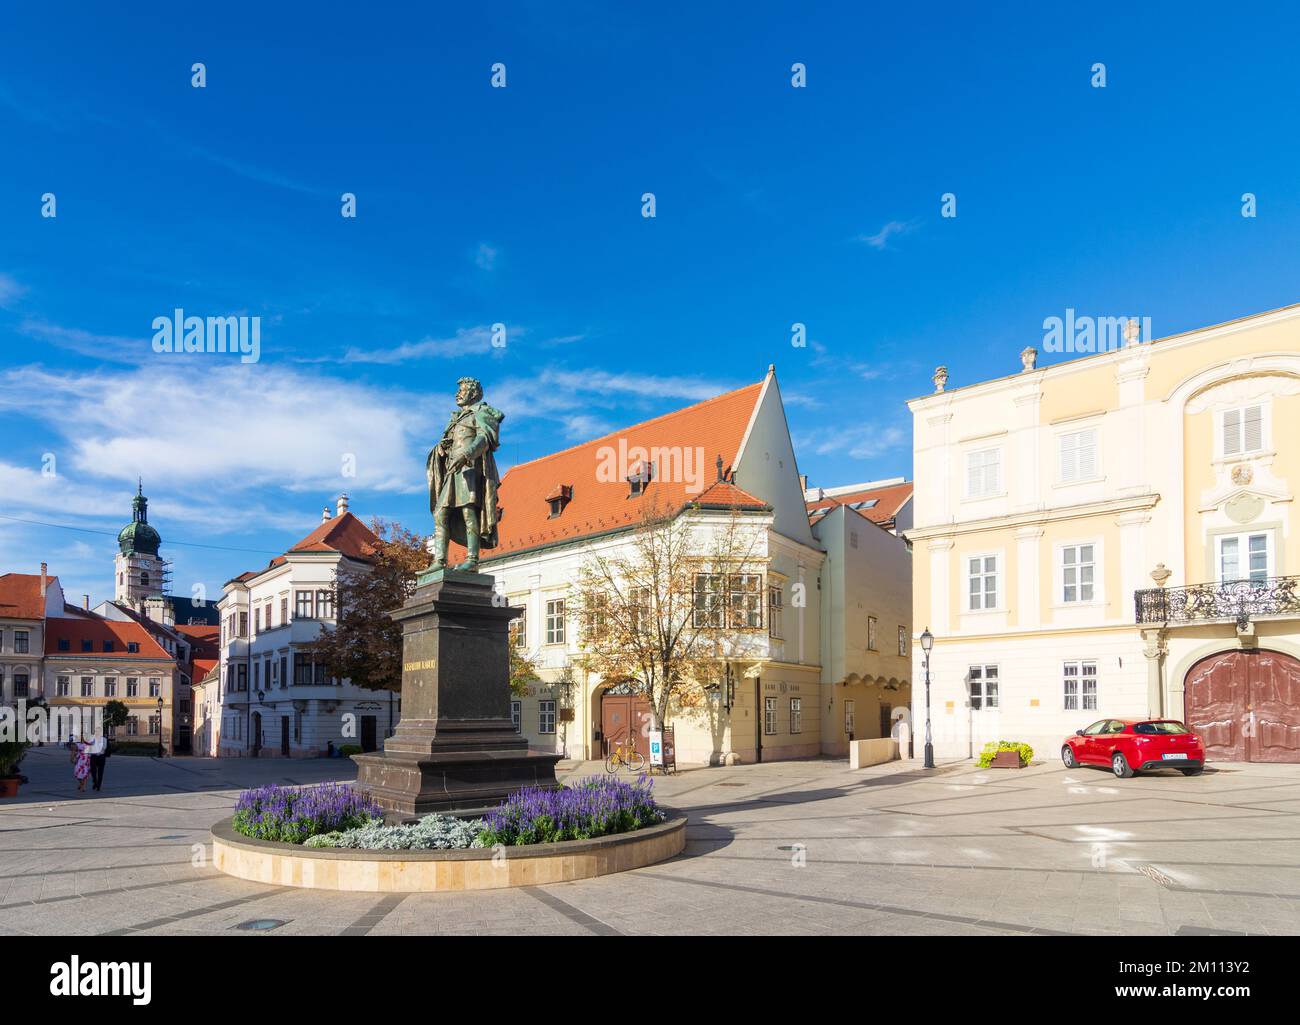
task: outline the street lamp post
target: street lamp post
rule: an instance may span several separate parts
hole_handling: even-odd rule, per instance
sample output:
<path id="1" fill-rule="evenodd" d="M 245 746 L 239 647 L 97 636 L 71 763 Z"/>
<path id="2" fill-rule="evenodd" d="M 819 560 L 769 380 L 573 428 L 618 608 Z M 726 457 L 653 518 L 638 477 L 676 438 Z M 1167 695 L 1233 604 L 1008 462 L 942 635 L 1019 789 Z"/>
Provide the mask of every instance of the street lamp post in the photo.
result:
<path id="1" fill-rule="evenodd" d="M 934 641 L 934 637 L 927 627 L 921 636 L 920 641 L 923 652 L 926 698 L 925 742 L 923 767 L 932 770 L 935 766 L 933 750 L 931 726 L 930 695 L 930 654 Z"/>
<path id="2" fill-rule="evenodd" d="M 164 757 L 162 715 L 164 704 L 164 699 L 160 696 L 157 701 L 158 719 L 158 756 L 160 759 Z"/>

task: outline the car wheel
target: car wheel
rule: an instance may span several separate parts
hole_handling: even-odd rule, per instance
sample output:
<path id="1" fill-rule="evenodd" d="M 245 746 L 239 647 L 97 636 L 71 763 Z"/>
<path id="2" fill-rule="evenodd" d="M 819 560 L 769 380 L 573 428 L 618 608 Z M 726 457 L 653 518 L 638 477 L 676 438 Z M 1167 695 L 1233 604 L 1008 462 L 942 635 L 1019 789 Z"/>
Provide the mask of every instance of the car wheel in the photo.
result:
<path id="1" fill-rule="evenodd" d="M 1134 775 L 1134 771 L 1129 764 L 1122 752 L 1115 752 L 1112 758 L 1112 768 L 1116 777 L 1121 778 L 1129 778 Z"/>
<path id="2" fill-rule="evenodd" d="M 1063 746 L 1061 753 L 1062 761 L 1067 769 L 1073 769 L 1077 767 L 1078 763 L 1071 748 L 1068 744 Z"/>
<path id="3" fill-rule="evenodd" d="M 1196 776 L 1202 774 L 1203 770 L 1203 767 L 1195 767 L 1193 768 L 1189 768 L 1181 769 L 1182 774 L 1186 776 Z"/>

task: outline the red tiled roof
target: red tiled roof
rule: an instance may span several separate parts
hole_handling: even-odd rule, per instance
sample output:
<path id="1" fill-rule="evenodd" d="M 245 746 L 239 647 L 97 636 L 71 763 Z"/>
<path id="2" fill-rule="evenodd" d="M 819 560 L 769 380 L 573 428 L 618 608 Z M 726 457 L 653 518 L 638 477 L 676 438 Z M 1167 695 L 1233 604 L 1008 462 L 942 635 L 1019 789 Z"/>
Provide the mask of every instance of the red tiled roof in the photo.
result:
<path id="1" fill-rule="evenodd" d="M 350 512 L 345 513 L 322 522 L 315 530 L 290 548 L 286 554 L 307 551 L 335 551 L 354 558 L 365 559 L 372 555 L 379 540 L 369 528 Z M 282 556 L 277 558 L 276 563 L 284 561 Z"/>
<path id="2" fill-rule="evenodd" d="M 827 496 L 820 500 L 806 502 L 810 523 L 815 524 L 829 511 L 839 505 L 851 506 L 858 503 L 877 499 L 875 506 L 855 510 L 865 518 L 881 525 L 892 524 L 898 512 L 913 493 L 914 482 L 906 481 L 901 483 L 882 486 L 834 496 Z"/>
<path id="3" fill-rule="evenodd" d="M 271 568 L 284 564 L 287 560 L 287 555 L 302 552 L 325 552 L 332 551 L 357 559 L 368 560 L 373 554 L 380 541 L 364 523 L 349 511 L 321 522 L 317 528 L 288 549 L 286 553 L 271 559 L 265 569 L 245 572 L 233 578 L 230 582 L 246 582 Z"/>
<path id="4" fill-rule="evenodd" d="M 218 665 L 218 659 L 196 658 L 190 662 L 190 672 L 191 682 L 196 683 L 200 681 Z"/>
<path id="5" fill-rule="evenodd" d="M 768 510 L 772 508 L 768 503 L 733 484 L 728 481 L 716 481 L 691 501 L 705 508 L 730 508 L 750 510 Z"/>
<path id="6" fill-rule="evenodd" d="M 707 483 L 703 492 L 691 492 L 688 480 L 651 480 L 644 495 L 662 509 L 675 511 L 703 498 L 716 478 L 716 457 L 721 456 L 725 472 L 731 471 L 760 395 L 762 381 L 512 468 L 502 478 L 498 492 L 498 547 L 482 552 L 485 560 L 525 550 L 576 539 L 635 524 L 642 517 L 643 499 L 630 497 L 630 485 L 621 476 L 635 471 L 634 449 L 672 449 L 693 461 L 702 453 L 704 466 L 691 466 L 691 475 Z M 547 497 L 559 484 L 572 486 L 572 494 L 559 517 L 551 518 Z M 765 507 L 763 502 L 727 484 L 729 500 L 743 495 L 743 501 Z M 618 479 L 602 480 L 596 475 L 602 467 L 619 471 L 600 475 Z M 630 465 L 612 467 L 621 451 Z M 453 544 L 452 560 L 463 558 L 463 550 Z"/>
<path id="7" fill-rule="evenodd" d="M 0 618 L 40 620 L 45 617 L 45 604 L 40 593 L 40 575 L 7 573 L 0 576 Z M 46 576 L 47 588 L 51 586 L 57 581 L 57 577 Z"/>
<path id="8" fill-rule="evenodd" d="M 218 653 L 220 626 L 205 624 L 177 625 L 176 630 L 190 642 L 192 656 L 204 656 L 210 653 L 215 657 Z"/>
<path id="9" fill-rule="evenodd" d="M 119 658 L 125 656 L 155 659 L 172 659 L 144 628 L 135 623 L 110 620 L 84 613 L 76 618 L 50 618 L 45 621 L 45 652 L 46 656 L 97 657 Z M 67 651 L 58 651 L 58 642 L 62 638 L 70 643 Z M 91 640 L 93 650 L 88 652 L 82 650 L 82 640 Z M 133 654 L 128 651 L 128 642 L 138 643 L 139 651 Z M 104 641 L 111 641 L 114 650 L 105 652 Z"/>

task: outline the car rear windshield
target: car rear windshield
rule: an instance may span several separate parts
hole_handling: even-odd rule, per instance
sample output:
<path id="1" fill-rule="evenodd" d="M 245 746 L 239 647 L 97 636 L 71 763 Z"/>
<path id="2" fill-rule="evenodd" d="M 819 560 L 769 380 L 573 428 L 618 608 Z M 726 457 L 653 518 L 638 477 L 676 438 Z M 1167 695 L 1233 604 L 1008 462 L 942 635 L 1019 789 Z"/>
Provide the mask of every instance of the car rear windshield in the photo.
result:
<path id="1" fill-rule="evenodd" d="M 1135 724 L 1133 728 L 1135 733 L 1149 735 L 1169 735 L 1186 734 L 1190 732 L 1182 723 L 1171 721 L 1160 721 Z"/>

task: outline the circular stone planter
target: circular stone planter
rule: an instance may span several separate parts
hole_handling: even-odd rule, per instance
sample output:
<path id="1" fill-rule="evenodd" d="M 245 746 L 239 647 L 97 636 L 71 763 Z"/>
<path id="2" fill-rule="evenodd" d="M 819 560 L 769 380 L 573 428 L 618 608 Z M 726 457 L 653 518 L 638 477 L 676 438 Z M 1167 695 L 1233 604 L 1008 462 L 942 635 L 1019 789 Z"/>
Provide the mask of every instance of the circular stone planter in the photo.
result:
<path id="1" fill-rule="evenodd" d="M 230 875 L 263 884 L 330 890 L 397 893 L 462 891 L 548 884 L 583 879 L 639 868 L 673 857 L 684 849 L 687 817 L 671 811 L 668 821 L 627 833 L 558 843 L 492 848 L 380 851 L 349 849 L 314 849 L 286 843 L 252 839 L 236 832 L 229 817 L 211 829 L 215 868 Z"/>

